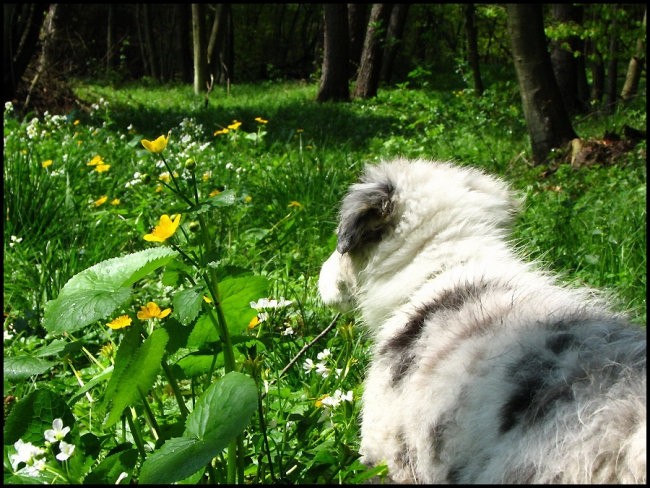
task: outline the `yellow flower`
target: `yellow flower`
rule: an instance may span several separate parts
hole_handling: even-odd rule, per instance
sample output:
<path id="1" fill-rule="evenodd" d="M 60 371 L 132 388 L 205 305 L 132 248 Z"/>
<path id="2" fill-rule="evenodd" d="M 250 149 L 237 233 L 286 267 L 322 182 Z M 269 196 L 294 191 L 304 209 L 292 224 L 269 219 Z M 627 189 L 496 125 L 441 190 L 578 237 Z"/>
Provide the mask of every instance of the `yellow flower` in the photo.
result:
<path id="1" fill-rule="evenodd" d="M 95 166 L 99 165 L 104 164 L 103 158 L 101 156 L 97 155 L 95 155 L 91 160 L 91 161 L 86 164 L 89 166 Z"/>
<path id="2" fill-rule="evenodd" d="M 233 123 L 227 126 L 229 128 L 227 129 L 236 130 L 240 128 L 241 122 L 236 120 L 233 120 Z"/>
<path id="3" fill-rule="evenodd" d="M 50 159 L 43 161 L 41 164 L 43 168 L 46 168 L 52 165 L 53 163 L 54 162 Z"/>
<path id="4" fill-rule="evenodd" d="M 112 165 L 106 164 L 97 164 L 99 165 L 95 166 L 95 171 L 99 173 L 105 172 L 109 170 L 111 166 Z"/>
<path id="5" fill-rule="evenodd" d="M 114 198 L 110 203 L 111 205 L 116 206 L 120 204 L 121 203 L 120 199 L 116 198 Z"/>
<path id="6" fill-rule="evenodd" d="M 214 132 L 214 136 L 225 134 L 227 134 L 229 131 L 229 129 L 225 128 L 224 129 L 218 130 Z"/>
<path id="7" fill-rule="evenodd" d="M 259 123 L 264 124 L 268 123 L 268 120 L 266 120 L 260 117 L 256 117 L 255 120 L 256 121 Z"/>
<path id="8" fill-rule="evenodd" d="M 222 192 L 218 189 L 215 189 L 209 193 L 209 197 L 213 197 L 221 193 Z"/>
<path id="9" fill-rule="evenodd" d="M 158 184 L 154 190 L 157 193 L 162 192 L 164 188 L 163 185 L 159 184 Z"/>
<path id="10" fill-rule="evenodd" d="M 132 321 L 132 319 L 127 315 L 122 315 L 107 324 L 110 328 L 115 330 L 123 328 L 131 325 Z"/>
<path id="11" fill-rule="evenodd" d="M 101 206 L 103 204 L 107 201 L 108 197 L 105 195 L 94 201 L 94 205 L 97 207 Z"/>
<path id="12" fill-rule="evenodd" d="M 300 202 L 296 201 L 291 201 L 288 205 L 288 207 L 293 207 L 302 208 L 303 206 Z"/>
<path id="13" fill-rule="evenodd" d="M 203 296 L 203 300 L 207 303 L 208 303 L 208 304 L 213 302 L 213 301 L 210 297 L 206 296 Z"/>
<path id="14" fill-rule="evenodd" d="M 169 183 L 171 179 L 171 176 L 169 172 L 165 172 L 159 175 L 159 180 Z"/>
<path id="15" fill-rule="evenodd" d="M 250 195 L 246 195 L 244 198 L 244 202 L 246 203 L 250 203 L 252 201 L 252 197 Z"/>
<path id="16" fill-rule="evenodd" d="M 79 124 L 80 122 L 79 118 L 78 120 L 77 118 L 75 121 L 74 119 L 73 125 L 75 126 Z"/>
<path id="17" fill-rule="evenodd" d="M 159 136 L 155 141 L 151 141 L 144 139 L 141 140 L 142 145 L 149 151 L 153 153 L 159 153 L 163 151 L 167 146 L 171 131 L 169 131 L 166 137 L 163 135 Z"/>
<path id="18" fill-rule="evenodd" d="M 251 329 L 258 325 L 260 322 L 259 318 L 256 314 L 250 321 L 248 325 L 248 329 Z"/>
<path id="19" fill-rule="evenodd" d="M 157 304 L 153 302 L 148 302 L 146 305 L 142 306 L 140 311 L 136 313 L 139 320 L 145 320 L 155 318 L 159 318 L 161 319 L 167 316 L 171 313 L 171 308 L 166 309 L 161 311 L 161 310 Z"/>
<path id="20" fill-rule="evenodd" d="M 180 222 L 181 217 L 180 213 L 176 215 L 174 221 L 166 214 L 161 216 L 159 223 L 150 234 L 144 235 L 144 240 L 152 242 L 163 242 L 174 234 L 178 227 Z"/>

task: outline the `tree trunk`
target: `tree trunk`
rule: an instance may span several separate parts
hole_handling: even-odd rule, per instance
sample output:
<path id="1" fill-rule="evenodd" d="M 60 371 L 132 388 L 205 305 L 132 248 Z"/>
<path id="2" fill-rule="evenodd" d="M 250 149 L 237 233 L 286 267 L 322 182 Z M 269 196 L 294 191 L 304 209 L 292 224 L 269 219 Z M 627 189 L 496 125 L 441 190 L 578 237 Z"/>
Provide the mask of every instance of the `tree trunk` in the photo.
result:
<path id="1" fill-rule="evenodd" d="M 190 46 L 191 18 L 191 7 L 187 4 L 176 4 L 175 8 L 179 23 L 179 27 L 176 31 L 176 42 L 179 47 L 180 57 L 180 61 L 181 78 L 183 82 L 190 83 L 193 81 L 192 46 Z"/>
<path id="2" fill-rule="evenodd" d="M 349 49 L 349 56 L 350 62 L 349 75 L 351 79 L 355 79 L 357 75 L 363 48 L 365 29 L 367 22 L 366 18 L 367 14 L 367 4 L 358 4 L 348 4 Z"/>
<path id="3" fill-rule="evenodd" d="M 49 4 L 31 3 L 13 4 L 3 3 L 3 18 L 3 40 L 4 66 L 3 83 L 4 91 L 3 95 L 5 100 L 12 100 L 16 94 L 17 89 L 30 61 L 35 53 L 39 38 L 39 33 L 44 20 L 45 14 L 48 10 Z"/>
<path id="4" fill-rule="evenodd" d="M 46 15 L 44 19 L 40 34 L 41 52 L 36 66 L 36 70 L 31 82 L 25 98 L 24 107 L 29 107 L 32 95 L 41 78 L 47 79 L 49 85 L 54 88 L 57 76 L 54 72 L 54 68 L 56 55 L 54 48 L 54 43 L 56 32 L 56 17 L 59 4 L 50 4 Z M 49 88 L 41 83 L 41 89 L 45 92 Z"/>
<path id="5" fill-rule="evenodd" d="M 410 4 L 394 4 L 392 8 L 388 25 L 385 45 L 381 67 L 380 79 L 386 82 L 390 82 L 393 73 L 394 61 L 398 51 L 402 39 L 408 11 Z"/>
<path id="6" fill-rule="evenodd" d="M 476 96 L 480 97 L 483 93 L 484 89 L 480 71 L 479 57 L 477 35 L 477 29 L 475 23 L 475 5 L 471 3 L 467 4 L 464 4 L 465 24 L 467 36 L 468 54 L 468 60 L 472 73 L 474 85 L 474 89 Z"/>
<path id="7" fill-rule="evenodd" d="M 576 136 L 565 108 L 554 76 L 550 58 L 546 45 L 541 4 L 507 4 L 508 28 L 511 40 L 513 59 L 518 78 L 523 109 L 530 136 L 534 164 L 544 163 L 552 149 L 561 147 Z"/>
<path id="8" fill-rule="evenodd" d="M 580 40 L 576 35 L 554 40 L 551 44 L 551 60 L 555 76 L 566 108 L 569 114 L 575 114 L 586 110 L 586 101 L 580 100 L 578 94 L 579 83 L 578 58 L 573 54 L 580 51 Z M 578 25 L 582 24 L 582 7 L 568 3 L 566 4 L 551 4 L 551 12 L 556 22 L 563 24 L 574 23 Z"/>
<path id="9" fill-rule="evenodd" d="M 192 31 L 193 53 L 194 75 L 193 86 L 195 95 L 207 90 L 207 54 L 205 23 L 205 4 L 192 4 Z"/>
<path id="10" fill-rule="evenodd" d="M 320 102 L 332 100 L 341 101 L 349 101 L 348 68 L 349 50 L 347 4 L 325 4 L 323 8 L 324 12 L 324 50 L 321 81 L 316 100 Z"/>
<path id="11" fill-rule="evenodd" d="M 115 35 L 115 31 L 114 12 L 115 8 L 114 4 L 107 4 L 107 24 L 106 47 L 106 72 L 110 73 L 114 67 L 113 62 L 114 57 L 113 54 L 113 47 Z"/>
<path id="12" fill-rule="evenodd" d="M 364 99 L 376 96 L 379 83 L 383 49 L 383 41 L 385 37 L 387 21 L 388 21 L 391 9 L 391 4 L 373 4 L 371 10 L 366 33 L 359 71 L 357 77 L 354 98 L 360 98 Z"/>
<path id="13" fill-rule="evenodd" d="M 154 46 L 153 37 L 151 26 L 151 16 L 148 4 L 141 4 L 142 10 L 142 14 L 141 18 L 146 55 L 148 60 L 149 74 L 152 78 L 157 79 L 159 74 L 158 65 L 158 60 L 157 51 Z"/>
<path id="14" fill-rule="evenodd" d="M 645 52 L 644 44 L 646 27 L 647 8 L 644 12 L 642 24 L 643 30 L 643 34 L 637 39 L 636 50 L 635 54 L 631 58 L 629 64 L 623 88 L 621 92 L 621 98 L 625 101 L 627 101 L 637 94 L 640 77 L 642 69 L 642 59 Z"/>
<path id="15" fill-rule="evenodd" d="M 605 106 L 605 111 L 608 113 L 613 113 L 617 100 L 617 87 L 618 65 L 618 58 L 617 58 L 619 30 L 617 16 L 615 13 L 611 25 L 608 49 L 608 53 L 607 74 L 605 88 L 605 95 L 606 99 Z M 616 4 L 614 7 L 614 13 L 619 8 Z"/>

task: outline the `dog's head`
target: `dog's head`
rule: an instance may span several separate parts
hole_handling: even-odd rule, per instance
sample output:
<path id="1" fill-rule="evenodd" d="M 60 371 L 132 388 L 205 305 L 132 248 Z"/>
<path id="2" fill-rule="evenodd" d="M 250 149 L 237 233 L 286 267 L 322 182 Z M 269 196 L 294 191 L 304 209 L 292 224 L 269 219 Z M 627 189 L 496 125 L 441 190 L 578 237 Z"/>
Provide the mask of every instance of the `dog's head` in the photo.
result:
<path id="1" fill-rule="evenodd" d="M 322 267 L 319 280 L 319 291 L 324 303 L 344 311 L 360 304 L 365 316 L 369 306 L 388 309 L 402 301 L 422 280 L 451 263 L 436 262 L 436 258 L 453 259 L 454 245 L 468 238 L 500 237 L 508 227 L 518 203 L 503 181 L 489 176 L 476 169 L 432 161 L 399 159 L 366 167 L 359 181 L 351 186 L 341 204 L 337 231 L 338 240 L 336 249 Z"/>

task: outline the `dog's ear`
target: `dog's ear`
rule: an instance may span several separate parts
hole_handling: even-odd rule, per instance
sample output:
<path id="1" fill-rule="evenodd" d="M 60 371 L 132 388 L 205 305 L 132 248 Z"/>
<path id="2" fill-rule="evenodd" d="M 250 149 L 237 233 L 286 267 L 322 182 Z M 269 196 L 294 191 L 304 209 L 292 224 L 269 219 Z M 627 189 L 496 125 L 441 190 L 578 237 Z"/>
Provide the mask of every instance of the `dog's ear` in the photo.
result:
<path id="1" fill-rule="evenodd" d="M 379 241 L 391 221 L 391 217 L 394 209 L 393 199 L 394 187 L 390 182 L 365 182 L 354 184 L 343 200 L 340 213 L 339 221 L 337 251 L 342 254 L 355 250 L 365 244 Z"/>

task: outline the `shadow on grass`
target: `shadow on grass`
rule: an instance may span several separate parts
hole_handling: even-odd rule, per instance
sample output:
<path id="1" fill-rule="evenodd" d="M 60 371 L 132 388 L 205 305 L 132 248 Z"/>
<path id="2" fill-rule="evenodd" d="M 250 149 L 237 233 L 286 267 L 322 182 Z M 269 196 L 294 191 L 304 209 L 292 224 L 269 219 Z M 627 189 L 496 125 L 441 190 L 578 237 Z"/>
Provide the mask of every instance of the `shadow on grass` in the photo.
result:
<path id="1" fill-rule="evenodd" d="M 268 120 L 266 144 L 285 143 L 301 128 L 305 140 L 318 144 L 351 145 L 356 149 L 363 149 L 370 139 L 389 134 L 397 122 L 397 118 L 359 110 L 358 102 L 342 103 L 329 102 L 323 103 L 316 102 L 312 94 L 303 89 L 285 85 L 265 85 L 257 87 L 249 87 L 242 89 L 248 92 L 242 95 L 225 96 L 215 92 L 211 95 L 208 108 L 204 106 L 204 98 L 191 95 L 191 88 L 172 88 L 168 101 L 159 103 L 148 103 L 146 98 L 142 101 L 128 93 L 129 88 L 112 90 L 105 87 L 100 88 L 101 95 L 109 101 L 110 122 L 123 130 L 131 124 L 136 131 L 148 137 L 156 137 L 177 126 L 183 119 L 191 117 L 205 127 L 205 140 L 212 140 L 214 131 L 224 128 L 235 120 L 243 122 L 240 129 L 249 132 L 256 132 L 258 125 L 254 118 L 261 117 Z M 86 103 L 94 103 L 99 97 L 96 91 L 91 89 L 86 97 Z M 151 91 L 165 97 L 165 87 L 154 87 Z"/>

